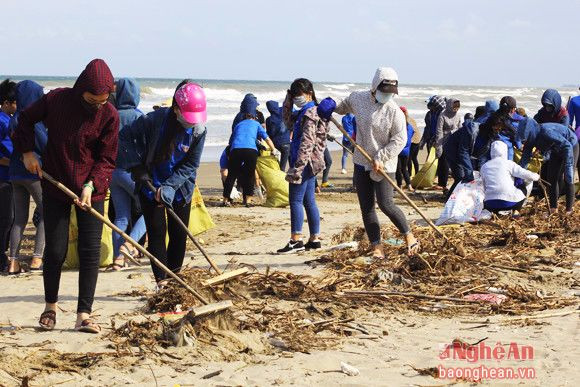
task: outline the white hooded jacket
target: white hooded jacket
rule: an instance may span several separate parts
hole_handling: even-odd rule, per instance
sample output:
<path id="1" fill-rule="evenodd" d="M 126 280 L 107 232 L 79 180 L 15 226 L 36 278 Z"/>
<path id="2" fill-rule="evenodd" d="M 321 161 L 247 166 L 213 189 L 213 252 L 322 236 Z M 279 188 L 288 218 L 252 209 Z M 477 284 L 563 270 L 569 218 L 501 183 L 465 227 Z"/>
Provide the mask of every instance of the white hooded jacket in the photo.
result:
<path id="1" fill-rule="evenodd" d="M 482 166 L 480 171 L 483 182 L 485 195 L 485 201 L 492 200 L 501 200 L 509 202 L 520 202 L 526 197 L 522 191 L 514 186 L 514 178 L 520 178 L 526 181 L 536 181 L 541 177 L 538 175 L 521 167 L 514 162 L 508 159 L 508 149 L 506 144 L 501 141 L 494 141 L 491 145 L 491 160 L 486 163 Z"/>
<path id="2" fill-rule="evenodd" d="M 397 73 L 391 68 L 378 68 L 372 81 L 371 90 L 353 92 L 346 98 L 337 104 L 336 113 L 343 115 L 350 113 L 355 115 L 357 126 L 356 142 L 375 160 L 381 163 L 385 172 L 390 173 L 395 173 L 399 154 L 406 145 L 407 139 L 406 121 L 404 114 L 393 99 L 384 104 L 378 103 L 372 94 L 383 80 L 398 80 Z M 372 164 L 356 149 L 353 158 L 355 164 L 364 166 L 366 170 L 372 170 Z M 376 181 L 382 180 L 381 176 L 371 171 L 371 178 Z"/>

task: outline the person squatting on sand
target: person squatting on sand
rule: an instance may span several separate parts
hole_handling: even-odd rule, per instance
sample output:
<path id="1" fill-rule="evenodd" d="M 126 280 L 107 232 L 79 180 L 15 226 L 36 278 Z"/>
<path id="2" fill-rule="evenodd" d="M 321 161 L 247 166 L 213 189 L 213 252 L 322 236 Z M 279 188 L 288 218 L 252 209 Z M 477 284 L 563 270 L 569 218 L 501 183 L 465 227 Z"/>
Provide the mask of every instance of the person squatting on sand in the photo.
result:
<path id="1" fill-rule="evenodd" d="M 507 211 L 514 211 L 514 216 L 518 215 L 517 213 L 523 206 L 527 196 L 531 189 L 531 182 L 539 180 L 540 176 L 521 167 L 512 161 L 508 159 L 508 147 L 506 143 L 502 141 L 494 141 L 491 145 L 491 159 L 482 166 L 481 171 L 481 176 L 484 188 L 484 208 L 492 212 Z M 524 181 L 519 182 L 516 188 L 516 179 L 520 179 Z"/>
<path id="2" fill-rule="evenodd" d="M 378 173 L 381 169 L 393 179 L 397 167 L 398 155 L 404 147 L 407 139 L 406 123 L 404 114 L 394 100 L 394 95 L 398 93 L 398 74 L 391 68 L 377 68 L 370 90 L 353 92 L 337 105 L 336 113 L 341 114 L 353 113 L 357 120 L 357 142 L 373 159 L 372 164 L 356 149 L 354 154 L 355 170 L 355 184 L 366 232 L 373 247 L 373 257 L 383 258 L 384 254 L 379 223 L 375 208 L 375 199 L 384 214 L 388 216 L 405 238 L 409 255 L 415 254 L 419 249 L 419 243 L 411 231 L 408 223 L 401 209 L 394 204 L 393 197 L 393 187 Z"/>
<path id="3" fill-rule="evenodd" d="M 17 274 L 21 272 L 21 268 L 19 258 L 22 239 L 29 217 L 30 199 L 31 195 L 36 205 L 35 213 L 39 214 L 34 222 L 36 227 L 34 252 L 30 267 L 30 271 L 40 271 L 45 244 L 45 236 L 42 200 L 42 188 L 38 175 L 28 172 L 22 160 L 22 154 L 15 149 L 10 159 L 9 173 L 13 189 L 14 219 L 10 237 L 10 261 L 9 274 Z M 16 85 L 17 111 L 11 119 L 10 127 L 11 133 L 16 129 L 20 112 L 42 98 L 44 94 L 43 87 L 34 81 L 24 80 Z M 34 125 L 34 134 L 35 138 L 34 152 L 40 163 L 48 138 L 47 129 L 43 122 L 39 122 Z"/>
<path id="4" fill-rule="evenodd" d="M 90 317 L 99 270 L 101 239 L 103 224 L 85 210 L 91 207 L 103 215 L 105 197 L 109 186 L 117 154 L 119 116 L 116 109 L 108 102 L 109 94 L 114 91 L 114 78 L 107 64 L 102 59 L 95 59 L 88 64 L 72 88 L 55 89 L 21 112 L 13 138 L 15 149 L 23 154 L 24 164 L 29 172 L 42 176 L 41 166 L 34 152 L 35 144 L 35 124 L 42 121 L 48 129 L 48 141 L 43 157 L 43 169 L 81 197 L 74 201 L 78 223 L 79 283 L 76 329 L 83 332 L 98 333 L 101 327 Z M 71 200 L 56 187 L 43 179 L 42 188 L 46 240 L 43 273 L 46 306 L 38 322 L 42 329 L 51 330 L 55 327 L 58 296 L 62 267 L 67 253 L 71 207 Z"/>
<path id="5" fill-rule="evenodd" d="M 299 78 L 292 83 L 287 93 L 283 106 L 283 114 L 287 127 L 293 130 L 289 161 L 290 167 L 285 178 L 289 183 L 289 197 L 291 221 L 291 238 L 287 245 L 277 251 L 280 255 L 305 250 L 322 248 L 319 238 L 320 230 L 320 216 L 315 197 L 315 187 L 316 175 L 325 169 L 324 154 L 329 126 L 329 120 L 336 106 L 334 100 L 327 98 L 318 104 L 312 83 L 307 79 Z M 308 242 L 304 244 L 302 240 L 302 229 L 304 221 L 304 208 L 306 212 L 310 235 Z M 299 110 L 293 113 L 292 105 L 298 106 Z"/>
<path id="6" fill-rule="evenodd" d="M 196 178 L 206 137 L 206 97 L 202 87 L 189 80 L 184 80 L 177 87 L 173 97 L 171 107 L 163 107 L 140 117 L 129 127 L 122 131 L 120 137 L 120 167 L 130 171 L 138 191 L 148 234 L 148 251 L 171 270 L 176 273 L 180 271 L 183 263 L 186 248 L 187 234 L 173 218 L 167 214 L 165 207 L 171 207 L 186 226 L 189 222 L 191 202 L 196 182 Z M 152 263 L 153 273 L 159 288 L 166 277 L 165 272 Z M 155 186 L 155 192 L 151 191 L 149 184 Z M 169 239 L 166 245 L 166 234 Z"/>
<path id="7" fill-rule="evenodd" d="M 126 155 L 119 149 L 117 157 L 117 167 L 113 172 L 110 190 L 111 198 L 114 206 L 115 214 L 114 224 L 125 232 L 131 220 L 133 203 L 139 203 L 139 199 L 135 191 L 135 184 L 129 172 L 122 168 L 118 167 L 124 161 L 118 160 Z M 129 78 L 120 78 L 116 84 L 115 99 L 120 121 L 119 136 L 143 114 L 138 108 L 140 100 L 140 88 L 136 80 Z M 113 252 L 114 260 L 109 269 L 117 271 L 127 267 L 126 257 L 135 258 L 138 254 L 136 248 L 124 240 L 121 235 L 113 231 Z M 144 218 L 141 214 L 133 224 L 129 236 L 134 240 L 138 241 L 146 234 L 146 227 Z"/>

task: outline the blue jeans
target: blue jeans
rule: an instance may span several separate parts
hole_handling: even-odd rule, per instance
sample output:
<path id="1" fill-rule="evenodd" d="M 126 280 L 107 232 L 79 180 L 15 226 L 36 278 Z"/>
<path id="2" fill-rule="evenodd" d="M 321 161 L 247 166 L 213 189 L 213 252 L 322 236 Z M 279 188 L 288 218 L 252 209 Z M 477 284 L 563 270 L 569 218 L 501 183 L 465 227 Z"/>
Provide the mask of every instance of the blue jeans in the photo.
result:
<path id="1" fill-rule="evenodd" d="M 307 219 L 311 237 L 320 233 L 320 216 L 315 197 L 315 185 L 316 177 L 312 173 L 309 167 L 304 170 L 302 184 L 289 184 L 289 198 L 291 218 L 291 234 L 302 234 L 302 228 L 304 221 L 304 213 L 303 206 L 306 211 Z"/>
<path id="2" fill-rule="evenodd" d="M 126 232 L 131 216 L 131 206 L 132 200 L 138 200 L 137 196 L 134 192 L 135 188 L 135 184 L 131 177 L 130 173 L 121 169 L 114 169 L 110 186 L 111 197 L 115 210 L 115 217 L 114 224 L 122 230 Z M 146 232 L 146 226 L 143 216 L 140 216 L 133 226 L 129 235 L 134 240 L 139 241 Z M 113 239 L 114 257 L 119 256 L 119 250 L 125 241 L 120 234 L 113 232 Z"/>
<path id="3" fill-rule="evenodd" d="M 343 148 L 342 155 L 342 160 L 341 166 L 342 164 L 342 169 L 346 169 L 346 164 L 349 153 L 350 154 L 347 150 Z M 344 145 L 352 152 L 354 152 L 354 146 L 350 145 Z"/>

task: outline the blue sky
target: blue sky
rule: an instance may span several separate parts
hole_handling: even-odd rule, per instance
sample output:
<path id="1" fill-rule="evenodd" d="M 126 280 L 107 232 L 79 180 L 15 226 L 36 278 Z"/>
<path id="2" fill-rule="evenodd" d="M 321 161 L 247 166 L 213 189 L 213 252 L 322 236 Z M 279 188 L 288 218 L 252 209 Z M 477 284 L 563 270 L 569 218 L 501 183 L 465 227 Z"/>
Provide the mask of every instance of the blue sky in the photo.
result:
<path id="1" fill-rule="evenodd" d="M 377 66 L 391 66 L 397 69 L 401 83 L 429 84 L 557 86 L 580 83 L 578 44 L 580 37 L 580 1 L 505 0 L 373 1 L 369 0 L 343 1 L 231 1 L 221 0 L 191 1 L 57 0 L 53 1 L 5 0 L 1 3 L 3 52 L 0 61 L 0 74 L 39 75 L 77 75 L 91 58 L 101 57 L 109 63 L 115 76 L 266 80 L 289 80 L 302 76 L 318 81 L 369 82 Z"/>

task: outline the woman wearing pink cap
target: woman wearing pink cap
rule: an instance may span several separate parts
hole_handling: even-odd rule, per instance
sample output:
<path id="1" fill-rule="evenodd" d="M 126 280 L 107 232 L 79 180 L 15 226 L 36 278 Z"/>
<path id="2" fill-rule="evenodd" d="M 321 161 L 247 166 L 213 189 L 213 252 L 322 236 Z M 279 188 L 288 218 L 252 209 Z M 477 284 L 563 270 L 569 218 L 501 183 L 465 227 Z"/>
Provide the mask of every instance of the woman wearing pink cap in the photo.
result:
<path id="1" fill-rule="evenodd" d="M 171 107 L 161 108 L 141 117 L 120 134 L 118 166 L 131 172 L 139 194 L 148 234 L 148 250 L 175 273 L 180 271 L 185 253 L 187 235 L 170 216 L 166 216 L 165 205 L 170 206 L 185 224 L 189 223 L 190 206 L 206 135 L 205 123 L 207 119 L 205 93 L 201 87 L 189 80 L 184 80 L 176 88 Z M 154 276 L 158 283 L 165 279 L 165 273 L 152 264 Z M 154 193 L 147 187 L 150 181 L 156 189 Z M 166 247 L 166 232 L 169 236 L 169 241 Z"/>

